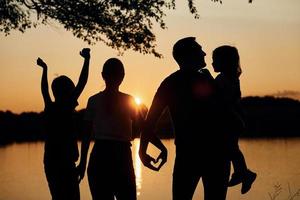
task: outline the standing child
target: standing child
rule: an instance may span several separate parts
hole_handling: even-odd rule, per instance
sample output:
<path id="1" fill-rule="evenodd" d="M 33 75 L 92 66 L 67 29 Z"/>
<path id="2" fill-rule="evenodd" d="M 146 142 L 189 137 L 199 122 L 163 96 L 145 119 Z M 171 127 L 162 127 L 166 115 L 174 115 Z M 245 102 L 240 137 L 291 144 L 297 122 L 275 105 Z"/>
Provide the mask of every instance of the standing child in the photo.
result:
<path id="1" fill-rule="evenodd" d="M 84 58 L 84 62 L 77 86 L 66 76 L 60 76 L 54 79 L 51 86 L 55 101 L 52 101 L 49 94 L 47 74 L 47 64 L 40 58 L 37 59 L 37 63 L 43 70 L 41 85 L 42 93 L 45 106 L 44 111 L 46 127 L 46 133 L 44 159 L 44 167 L 47 180 L 51 195 L 53 200 L 63 200 L 67 199 L 72 200 L 79 200 L 80 198 L 78 175 L 75 163 L 78 158 L 78 154 L 77 139 L 73 129 L 73 114 L 77 105 L 78 105 L 77 100 L 85 87 L 88 77 L 90 54 L 90 49 L 84 48 L 79 54 Z"/>
<path id="2" fill-rule="evenodd" d="M 219 74 L 215 80 L 222 103 L 225 110 L 230 114 L 228 118 L 230 119 L 225 122 L 225 126 L 229 128 L 229 132 L 231 151 L 231 160 L 234 168 L 234 172 L 230 181 L 229 182 L 229 186 L 233 186 L 242 183 L 241 193 L 244 194 L 250 190 L 252 184 L 256 178 L 256 174 L 248 169 L 243 155 L 239 148 L 238 143 L 239 136 L 241 132 L 244 128 L 243 111 L 240 103 L 241 97 L 240 84 L 239 77 L 241 73 L 240 61 L 238 51 L 235 47 L 225 45 L 217 48 L 213 51 L 213 62 L 212 64 L 215 72 L 219 72 Z"/>
<path id="3" fill-rule="evenodd" d="M 142 113 L 139 113 L 135 104 L 133 97 L 119 91 L 119 87 L 123 80 L 125 74 L 123 64 L 119 59 L 111 58 L 104 63 L 102 74 L 106 86 L 104 90 L 89 98 L 85 116 L 85 136 L 82 143 L 81 156 L 79 167 L 80 178 L 83 179 L 86 167 L 87 155 L 91 139 L 92 133 L 95 139 L 95 143 L 90 156 L 88 167 L 88 180 L 93 200 L 104 199 L 109 199 L 132 200 L 136 200 L 136 184 L 131 151 L 132 127 L 141 126 L 143 121 Z M 158 146 L 165 149 L 161 142 Z"/>

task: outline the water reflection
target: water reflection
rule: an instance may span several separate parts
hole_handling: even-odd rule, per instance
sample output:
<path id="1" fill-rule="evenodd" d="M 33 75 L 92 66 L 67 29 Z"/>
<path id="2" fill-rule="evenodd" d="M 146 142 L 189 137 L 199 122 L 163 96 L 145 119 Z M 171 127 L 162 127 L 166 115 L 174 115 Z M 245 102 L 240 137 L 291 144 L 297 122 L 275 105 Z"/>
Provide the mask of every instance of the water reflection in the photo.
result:
<path id="1" fill-rule="evenodd" d="M 142 166 L 141 161 L 139 157 L 139 152 L 138 154 L 139 148 L 140 140 L 135 139 L 133 142 L 133 155 L 134 161 L 133 159 L 134 165 L 136 180 L 137 196 L 140 196 L 142 185 Z"/>
<path id="2" fill-rule="evenodd" d="M 275 185 L 280 184 L 283 189 L 279 197 L 275 200 L 284 200 L 289 194 L 289 187 L 293 194 L 300 188 L 300 138 L 293 139 L 277 139 L 269 140 L 265 139 L 251 140 L 241 139 L 240 146 L 247 160 L 248 166 L 252 169 L 258 172 L 258 177 L 250 192 L 245 195 L 240 195 L 240 185 L 229 189 L 227 199 L 237 200 L 236 199 L 250 200 L 257 199 L 269 199 L 268 193 L 273 194 Z M 24 143 L 22 144 L 13 144 L 0 148 L 0 200 L 30 200 L 51 199 L 44 173 L 43 166 L 43 143 Z M 139 140 L 135 139 L 132 143 L 132 149 L 133 161 L 135 169 L 138 200 L 166 200 L 171 199 L 172 183 L 172 172 L 175 155 L 175 148 L 173 140 L 163 140 L 169 151 L 168 163 L 158 172 L 151 171 L 143 166 L 138 155 Z M 90 200 L 91 197 L 86 175 L 80 186 L 82 200 Z M 192 200 L 203 200 L 203 189 L 200 183 Z M 294 200 L 299 199 L 298 195 Z M 148 153 L 155 153 L 154 151 Z"/>

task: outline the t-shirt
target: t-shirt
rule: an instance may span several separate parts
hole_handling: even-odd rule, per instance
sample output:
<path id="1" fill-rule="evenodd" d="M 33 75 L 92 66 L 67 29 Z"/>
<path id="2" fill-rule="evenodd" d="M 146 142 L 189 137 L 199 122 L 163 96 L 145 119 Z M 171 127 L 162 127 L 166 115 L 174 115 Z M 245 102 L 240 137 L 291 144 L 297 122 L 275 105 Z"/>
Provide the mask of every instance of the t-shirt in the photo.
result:
<path id="1" fill-rule="evenodd" d="M 89 98 L 84 119 L 92 122 L 93 126 L 93 132 L 96 140 L 102 140 L 131 141 L 132 139 L 132 129 L 133 121 L 138 119 L 138 115 L 137 108 L 133 97 L 127 94 L 120 92 L 110 93 L 103 91 Z"/>
<path id="2" fill-rule="evenodd" d="M 77 100 L 69 101 L 59 103 L 55 102 L 51 103 L 45 107 L 44 113 L 46 126 L 45 125 L 46 131 L 45 150 L 44 161 L 47 162 L 56 161 L 59 165 L 59 162 L 75 162 L 78 158 L 79 152 L 78 154 L 77 139 L 76 134 L 74 128 L 74 124 L 73 117 L 75 109 L 77 105 Z"/>

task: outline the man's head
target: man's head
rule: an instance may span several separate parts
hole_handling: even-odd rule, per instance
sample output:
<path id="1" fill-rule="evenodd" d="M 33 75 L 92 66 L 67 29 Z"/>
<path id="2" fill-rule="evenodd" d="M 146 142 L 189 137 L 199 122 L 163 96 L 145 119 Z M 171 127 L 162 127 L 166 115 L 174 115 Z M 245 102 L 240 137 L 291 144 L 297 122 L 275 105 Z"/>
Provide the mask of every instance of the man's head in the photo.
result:
<path id="1" fill-rule="evenodd" d="M 176 61 L 181 69 L 186 70 L 198 70 L 205 67 L 206 65 L 204 58 L 206 54 L 202 49 L 202 47 L 196 42 L 195 37 L 186 37 L 188 38 L 179 39 L 181 40 L 177 41 L 173 47 L 173 56 Z"/>
<path id="2" fill-rule="evenodd" d="M 124 67 L 122 63 L 119 59 L 115 58 L 110 58 L 104 63 L 102 72 L 102 76 L 107 86 L 109 86 L 118 87 L 122 82 L 125 74 L 124 69 Z"/>

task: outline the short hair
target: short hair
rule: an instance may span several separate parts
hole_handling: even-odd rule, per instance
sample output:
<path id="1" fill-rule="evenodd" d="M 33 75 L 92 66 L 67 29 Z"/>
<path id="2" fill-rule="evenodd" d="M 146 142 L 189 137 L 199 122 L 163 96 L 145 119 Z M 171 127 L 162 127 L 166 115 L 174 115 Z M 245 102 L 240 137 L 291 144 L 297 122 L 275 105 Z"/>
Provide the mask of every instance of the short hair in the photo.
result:
<path id="1" fill-rule="evenodd" d="M 109 80 L 119 79 L 123 79 L 125 74 L 125 72 L 123 64 L 119 59 L 115 58 L 110 58 L 104 63 L 102 71 L 103 77 L 106 81 Z"/>
<path id="2" fill-rule="evenodd" d="M 198 48 L 200 45 L 196 42 L 196 38 L 194 37 L 187 37 L 182 39 L 181 39 L 176 42 L 173 47 L 173 57 L 179 65 L 183 64 L 191 53 L 195 48 L 196 47 Z"/>

